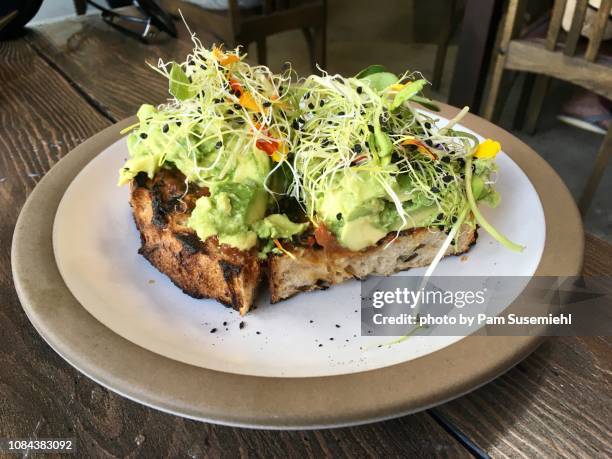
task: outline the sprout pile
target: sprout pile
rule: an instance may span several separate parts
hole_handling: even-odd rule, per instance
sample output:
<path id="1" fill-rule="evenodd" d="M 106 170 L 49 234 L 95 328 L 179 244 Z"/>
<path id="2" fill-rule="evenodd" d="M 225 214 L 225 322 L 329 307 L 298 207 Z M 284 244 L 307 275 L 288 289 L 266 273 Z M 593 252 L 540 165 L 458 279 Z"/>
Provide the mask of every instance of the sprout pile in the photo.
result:
<path id="1" fill-rule="evenodd" d="M 210 196 L 200 197 L 189 223 L 202 239 L 216 234 L 221 242 L 245 249 L 257 246 L 262 256 L 272 250 L 286 253 L 278 239 L 296 240 L 302 232 L 326 228 L 346 250 L 360 250 L 392 233 L 415 227 L 439 228 L 448 234 L 442 252 L 459 237 L 461 226 L 480 224 L 505 246 L 517 250 L 523 249 L 497 232 L 484 218 L 476 205 L 483 201 L 494 207 L 500 199 L 493 188 L 499 144 L 489 140 L 481 143 L 472 134 L 453 129 L 468 110 L 462 110 L 452 121 L 443 123 L 432 113 L 437 106 L 421 94 L 427 82 L 419 73 L 392 74 L 380 66 L 371 66 L 352 78 L 324 73 L 298 79 L 289 69 L 277 75 L 264 66 L 249 66 L 237 50 L 207 49 L 193 36 L 195 47 L 184 63 L 160 61 L 154 69 L 168 79 L 172 99 L 158 107 L 143 105 L 138 113 L 139 122 L 127 129 L 130 158 L 120 172 L 120 184 L 126 183 L 143 171 L 151 179 L 160 168 L 175 168 L 185 176 L 185 182 L 210 189 Z M 347 236 L 357 228 L 366 235 L 355 242 Z M 300 213 L 282 212 L 289 208 L 299 208 Z M 255 203 L 263 195 L 263 204 Z"/>

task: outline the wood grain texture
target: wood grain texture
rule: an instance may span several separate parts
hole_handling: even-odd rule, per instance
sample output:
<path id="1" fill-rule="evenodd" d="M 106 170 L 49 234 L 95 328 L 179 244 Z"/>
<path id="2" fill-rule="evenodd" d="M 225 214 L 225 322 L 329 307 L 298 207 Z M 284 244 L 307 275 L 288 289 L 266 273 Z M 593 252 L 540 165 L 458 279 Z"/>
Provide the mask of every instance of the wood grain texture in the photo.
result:
<path id="1" fill-rule="evenodd" d="M 109 120 L 92 106 L 24 41 L 0 42 L 0 437 L 76 437 L 81 457 L 297 457 L 348 457 L 405 456 L 468 457 L 467 451 L 425 413 L 367 426 L 324 431 L 298 432 L 257 431 L 217 426 L 186 420 L 150 409 L 108 391 L 73 369 L 47 346 L 30 324 L 21 307 L 13 286 L 10 268 L 10 245 L 14 224 L 27 195 L 50 167 L 77 145 L 109 124 Z M 134 101 L 126 100 L 123 110 Z"/>
<path id="2" fill-rule="evenodd" d="M 156 66 L 160 58 L 166 61 L 177 60 L 182 62 L 193 47 L 189 34 L 183 23 L 176 23 L 180 38 L 174 39 L 164 34 L 160 34 L 149 44 L 145 44 L 129 36 L 119 33 L 96 15 L 92 16 L 82 16 L 42 25 L 33 30 L 26 38 L 35 48 L 106 114 L 110 118 L 116 121 L 134 114 L 142 103 L 160 104 L 168 98 L 168 82 L 145 64 L 149 63 Z M 198 6 L 187 4 L 181 4 L 181 9 L 190 22 L 190 26 L 203 42 L 210 45 L 215 41 L 202 27 L 198 20 Z"/>
<path id="3" fill-rule="evenodd" d="M 610 430 L 612 423 L 612 337 L 554 337 L 548 339 L 536 352 L 501 377 L 484 387 L 464 397 L 440 407 L 439 411 L 452 421 L 478 445 L 494 457 L 612 457 L 612 434 Z M 584 274 L 590 276 L 612 276 L 612 245 L 593 236 L 586 235 Z"/>
<path id="4" fill-rule="evenodd" d="M 61 436 L 77 437 L 81 457 L 399 457 L 414 456 L 466 457 L 468 453 L 425 412 L 369 426 L 323 431 L 293 432 L 253 431 L 200 423 L 157 412 L 109 392 L 70 367 L 44 343 L 25 317 L 13 288 L 10 267 L 10 239 L 20 207 L 39 179 L 55 162 L 82 141 L 108 125 L 110 121 L 132 114 L 141 102 L 158 102 L 165 98 L 166 84 L 142 64 L 154 55 L 172 56 L 184 49 L 177 42 L 144 49 L 135 41 L 124 41 L 87 17 L 84 23 L 69 21 L 46 28 L 27 39 L 37 47 L 38 53 L 23 40 L 0 44 L 0 436 L 38 437 Z M 536 354 L 503 377 L 468 396 L 441 407 L 440 412 L 458 426 L 487 451 L 496 456 L 531 456 L 538 454 L 605 456 L 609 449 L 610 399 L 610 340 L 561 338 L 548 341 Z M 612 247 L 602 241 L 587 235 L 585 274 L 612 275 Z M 118 58 L 123 65 L 111 65 Z"/>
<path id="5" fill-rule="evenodd" d="M 549 51 L 544 48 L 544 44 L 538 40 L 514 40 L 510 42 L 506 58 L 505 68 L 507 69 L 530 72 L 552 76 L 583 87 L 605 97 L 612 99 L 612 79 L 611 62 L 608 58 L 605 62 L 601 60 L 595 63 L 587 61 L 580 57 L 570 57 L 558 52 Z"/>

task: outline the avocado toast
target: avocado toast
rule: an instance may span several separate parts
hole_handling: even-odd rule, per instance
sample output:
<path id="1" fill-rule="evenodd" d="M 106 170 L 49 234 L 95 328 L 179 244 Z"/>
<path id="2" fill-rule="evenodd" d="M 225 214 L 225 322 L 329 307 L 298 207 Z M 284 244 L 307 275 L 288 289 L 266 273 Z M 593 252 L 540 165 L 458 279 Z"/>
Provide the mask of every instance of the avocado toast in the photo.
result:
<path id="1" fill-rule="evenodd" d="M 236 51 L 207 50 L 194 38 L 196 47 L 185 63 L 160 63 L 156 70 L 168 77 L 172 100 L 159 107 L 143 105 L 127 139 L 130 157 L 120 172 L 120 184 L 131 183 L 131 204 L 142 242 L 141 253 L 186 293 L 197 298 L 212 297 L 244 314 L 251 308 L 259 285 L 267 275 L 273 303 L 303 291 L 318 289 L 352 278 L 363 278 L 370 274 L 389 275 L 400 270 L 437 263 L 445 255 L 464 253 L 475 242 L 478 223 L 509 248 L 521 249 L 494 230 L 478 212 L 478 201 L 495 206 L 500 198 L 492 187 L 498 143 L 488 140 L 482 143 L 470 134 L 452 130 L 460 116 L 440 128 L 435 117 L 415 108 L 415 104 L 436 108 L 420 93 L 427 82 L 416 74 L 395 75 L 376 65 L 351 78 L 327 75 L 296 79 L 290 70 L 276 75 L 264 66 L 250 67 Z"/>

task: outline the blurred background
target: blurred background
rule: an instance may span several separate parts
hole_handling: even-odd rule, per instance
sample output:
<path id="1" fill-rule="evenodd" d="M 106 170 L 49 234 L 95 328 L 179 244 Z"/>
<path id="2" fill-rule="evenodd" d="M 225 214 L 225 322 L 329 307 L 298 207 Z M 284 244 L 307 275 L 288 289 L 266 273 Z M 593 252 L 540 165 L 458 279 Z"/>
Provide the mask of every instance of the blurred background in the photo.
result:
<path id="1" fill-rule="evenodd" d="M 462 0 L 327 0 L 326 5 L 326 71 L 350 75 L 373 63 L 383 64 L 393 71 L 418 70 L 435 83 L 428 93 L 436 99 L 456 105 L 471 104 L 473 111 L 486 116 L 515 134 L 547 160 L 563 179 L 578 201 L 582 196 L 594 168 L 598 153 L 601 179 L 591 202 L 582 202 L 586 230 L 612 242 L 612 169 L 605 166 L 612 144 L 610 140 L 610 103 L 606 95 L 612 93 L 611 58 L 609 53 L 610 15 L 598 12 L 611 6 L 608 0 L 575 1 L 531 0 L 527 2 Z M 279 70 L 284 62 L 291 61 L 298 73 L 304 74 L 312 71 L 309 50 L 302 31 L 298 28 L 267 37 L 266 61 L 273 70 Z M 81 3 L 68 0 L 45 0 L 28 26 L 43 29 L 75 16 L 75 5 Z M 545 51 L 537 55 L 535 48 L 515 45 L 512 40 L 530 40 Z M 230 8 L 223 0 L 193 0 L 201 5 Z M 477 96 L 465 81 L 475 80 L 474 74 L 481 79 Z M 255 43 L 249 46 L 249 60 L 257 62 Z M 508 66 L 518 66 L 530 72 L 503 71 Z M 550 25 L 559 22 L 557 36 L 551 35 Z M 90 6 L 85 15 L 100 15 L 100 11 Z M 195 17 L 185 14 L 187 21 L 193 23 Z M 592 41 L 598 41 L 593 57 Z M 561 67 L 569 62 L 571 68 Z"/>

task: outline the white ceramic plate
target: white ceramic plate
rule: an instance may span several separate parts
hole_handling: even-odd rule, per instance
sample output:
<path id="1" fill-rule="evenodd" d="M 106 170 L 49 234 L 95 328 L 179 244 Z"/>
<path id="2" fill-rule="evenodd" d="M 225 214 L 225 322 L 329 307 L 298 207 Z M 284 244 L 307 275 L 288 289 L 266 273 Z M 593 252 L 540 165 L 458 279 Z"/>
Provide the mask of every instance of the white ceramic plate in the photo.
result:
<path id="1" fill-rule="evenodd" d="M 388 342 L 388 338 L 360 337 L 360 285 L 354 280 L 324 291 L 302 294 L 273 306 L 265 293 L 257 299 L 258 309 L 244 317 L 212 300 L 195 300 L 184 294 L 137 253 L 140 243 L 128 202 L 128 187 L 116 187 L 117 173 L 128 154 L 124 138 L 110 146 L 87 165 L 69 186 L 58 208 L 53 229 L 53 243 L 56 260 L 65 283 L 84 308 L 103 324 L 121 336 L 146 349 L 178 361 L 209 369 L 238 374 L 279 377 L 327 376 L 351 373 L 385 367 L 426 355 L 458 341 L 460 337 L 415 337 L 393 346 L 375 346 Z M 498 161 L 500 172 L 496 187 L 503 199 L 497 209 L 482 209 L 490 222 L 512 239 L 528 247 L 520 254 L 504 249 L 481 229 L 478 241 L 463 262 L 458 256 L 444 259 L 437 268 L 436 275 L 531 276 L 538 266 L 545 243 L 545 219 L 540 200 L 528 178 L 506 154 L 499 154 Z M 423 270 L 412 270 L 411 274 L 418 275 Z"/>

